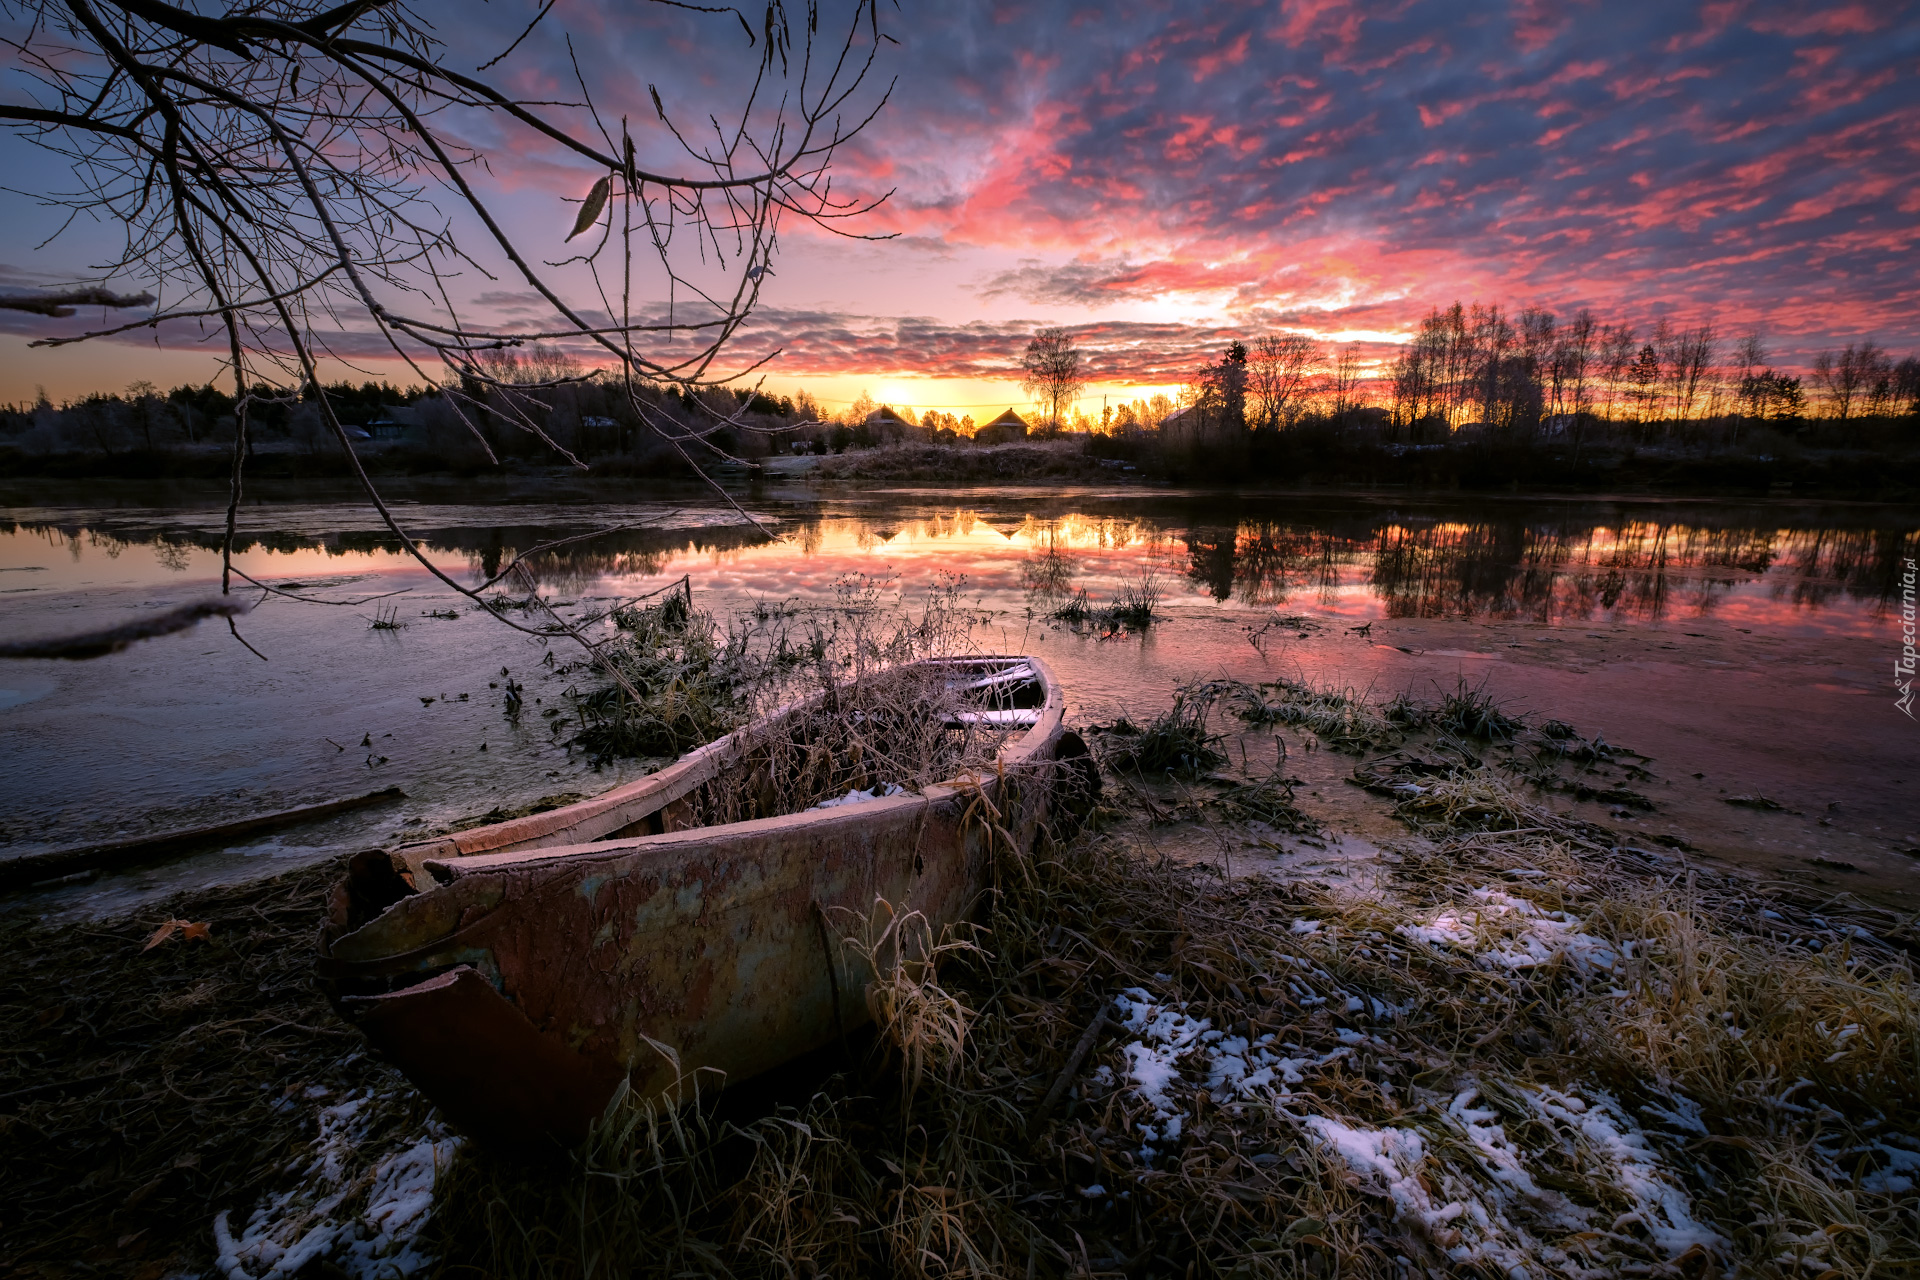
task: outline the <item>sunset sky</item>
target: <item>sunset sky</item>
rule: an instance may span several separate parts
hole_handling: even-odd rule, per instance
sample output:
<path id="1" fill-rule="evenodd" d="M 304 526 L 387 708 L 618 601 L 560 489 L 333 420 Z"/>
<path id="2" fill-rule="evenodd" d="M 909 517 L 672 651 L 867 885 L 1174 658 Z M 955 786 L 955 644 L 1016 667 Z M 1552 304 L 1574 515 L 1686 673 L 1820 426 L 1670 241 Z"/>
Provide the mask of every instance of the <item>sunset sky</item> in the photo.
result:
<path id="1" fill-rule="evenodd" d="M 857 229 L 893 239 L 849 242 L 790 225 L 740 361 L 780 348 L 767 382 L 778 392 L 805 387 L 835 407 L 857 395 L 978 416 L 1024 400 L 1009 373 L 1036 325 L 1070 325 L 1093 354 L 1092 404 L 1174 387 L 1231 337 L 1295 328 L 1387 357 L 1427 309 L 1459 299 L 1596 312 L 1647 329 L 1662 315 L 1736 336 L 1757 328 L 1782 364 L 1802 367 L 1818 349 L 1869 336 L 1900 356 L 1920 349 L 1920 5 L 1891 3 L 1449 2 L 1065 5 L 921 5 L 882 9 L 898 46 L 883 49 L 882 77 L 899 77 L 889 105 L 842 163 L 838 188 L 893 196 Z M 647 85 L 688 114 L 730 101 L 745 40 L 735 19 L 642 9 L 621 0 L 559 0 L 553 18 L 496 71 L 532 97 L 568 90 L 567 29 L 603 113 L 652 122 Z M 60 322 L 0 311 L 0 400 L 27 400 L 41 384 L 58 399 L 147 377 L 163 385 L 207 379 L 215 365 L 195 334 L 34 353 L 27 338 L 97 324 L 98 314 Z M 489 193 L 539 256 L 557 259 L 577 199 L 598 175 L 582 164 L 521 142 L 490 153 Z M 39 250 L 61 219 L 22 195 L 1 196 L 0 288 L 82 279 L 112 244 L 113 228 L 81 225 Z M 496 0 L 444 25 L 451 65 L 473 66 L 505 47 L 537 8 L 530 0 Z M 10 187 L 50 190 L 64 175 L 9 136 L 0 148 Z M 464 295 L 509 321 L 525 301 L 507 282 Z M 0 86 L 10 101 L 30 101 L 17 73 Z M 398 377 L 393 361 L 367 360 L 372 375 Z"/>

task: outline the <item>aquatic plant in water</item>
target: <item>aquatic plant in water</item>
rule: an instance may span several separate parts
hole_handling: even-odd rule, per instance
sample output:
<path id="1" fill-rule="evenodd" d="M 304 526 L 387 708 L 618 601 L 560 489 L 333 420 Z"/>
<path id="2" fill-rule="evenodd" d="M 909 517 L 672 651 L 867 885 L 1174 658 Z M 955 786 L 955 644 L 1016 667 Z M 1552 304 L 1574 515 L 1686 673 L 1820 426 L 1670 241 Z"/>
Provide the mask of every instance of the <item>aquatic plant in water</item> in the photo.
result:
<path id="1" fill-rule="evenodd" d="M 1216 747 L 1220 736 L 1210 729 L 1210 716 L 1221 693 L 1216 683 L 1199 683 L 1178 688 L 1170 708 L 1141 728 L 1123 719 L 1106 726 L 1095 726 L 1103 766 L 1117 772 L 1196 775 L 1225 763 L 1226 758 Z"/>
<path id="2" fill-rule="evenodd" d="M 1162 589 L 1158 573 L 1148 570 L 1124 583 L 1112 602 L 1102 606 L 1095 606 L 1084 588 L 1047 614 L 1052 620 L 1065 622 L 1075 627 L 1094 627 L 1109 633 L 1144 630 L 1153 624 Z"/>

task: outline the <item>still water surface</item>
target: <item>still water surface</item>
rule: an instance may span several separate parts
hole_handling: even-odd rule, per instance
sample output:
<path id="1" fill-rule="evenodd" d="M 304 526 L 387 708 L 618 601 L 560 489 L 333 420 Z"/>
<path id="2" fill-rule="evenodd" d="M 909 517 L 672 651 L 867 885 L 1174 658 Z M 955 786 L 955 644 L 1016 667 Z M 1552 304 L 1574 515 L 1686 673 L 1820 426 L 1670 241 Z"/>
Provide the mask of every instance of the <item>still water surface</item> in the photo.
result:
<path id="1" fill-rule="evenodd" d="M 1066 684 L 1076 716 L 1150 715 L 1178 683 L 1213 676 L 1306 678 L 1423 697 L 1465 678 L 1516 705 L 1808 804 L 1837 804 L 1889 848 L 1912 838 L 1904 794 L 1920 777 L 1919 734 L 1892 706 L 1901 566 L 1920 544 L 1914 513 L 1868 507 L 1654 502 L 1560 502 L 1081 491 L 833 494 L 775 490 L 742 497 L 779 537 L 770 542 L 706 498 L 612 496 L 574 503 L 402 504 L 399 515 L 448 574 L 477 583 L 531 545 L 615 525 L 638 526 L 540 558 L 540 591 L 572 616 L 690 575 L 697 604 L 724 616 L 763 602 L 828 607 L 850 574 L 910 605 L 953 578 L 982 615 L 976 646 L 1045 655 Z M 594 770 L 532 715 L 511 723 L 501 709 L 503 670 L 546 705 L 583 676 L 554 675 L 546 644 L 502 626 L 408 560 L 363 505 L 259 503 L 244 509 L 236 564 L 250 576 L 336 605 L 267 597 L 239 626 L 258 658 L 213 624 L 88 663 L 13 662 L 0 671 L 0 856 L 212 821 L 399 784 L 409 800 L 55 895 L 105 910 L 169 889 L 262 872 L 554 792 L 596 790 L 638 774 L 640 763 Z M 46 635 L 120 620 L 217 590 L 222 510 L 212 499 L 157 506 L 7 506 L 0 521 L 0 631 Z M 1059 602 L 1083 590 L 1095 604 L 1151 580 L 1164 620 L 1143 635 L 1104 636 L 1049 621 Z M 404 628 L 372 629 L 384 610 Z"/>

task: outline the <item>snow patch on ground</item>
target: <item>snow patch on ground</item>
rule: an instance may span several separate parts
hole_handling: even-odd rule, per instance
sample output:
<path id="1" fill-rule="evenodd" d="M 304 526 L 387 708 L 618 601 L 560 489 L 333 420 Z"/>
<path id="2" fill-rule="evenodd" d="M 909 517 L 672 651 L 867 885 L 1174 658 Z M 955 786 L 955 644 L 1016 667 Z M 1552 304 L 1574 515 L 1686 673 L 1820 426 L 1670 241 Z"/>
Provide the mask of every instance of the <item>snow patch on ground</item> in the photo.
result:
<path id="1" fill-rule="evenodd" d="M 1095 1069 L 1094 1082 L 1129 1086 L 1150 1112 L 1138 1126 L 1144 1165 L 1178 1140 L 1190 1119 L 1186 1091 L 1205 1089 L 1215 1104 L 1234 1110 L 1252 1103 L 1272 1105 L 1342 1163 L 1393 1201 L 1395 1211 L 1459 1267 L 1518 1277 L 1545 1273 L 1592 1277 L 1618 1274 L 1619 1266 L 1669 1262 L 1695 1249 L 1725 1256 L 1729 1242 L 1695 1216 L 1689 1195 L 1641 1130 L 1608 1093 L 1509 1085 L 1509 1111 L 1548 1130 L 1551 1150 L 1526 1150 L 1509 1136 L 1498 1109 L 1477 1104 L 1481 1090 L 1470 1083 L 1442 1111 L 1426 1110 L 1405 1124 L 1373 1128 L 1323 1114 L 1294 1114 L 1288 1104 L 1311 1104 L 1312 1094 L 1294 1092 L 1311 1071 L 1373 1046 L 1373 1038 L 1351 1031 L 1339 1037 L 1348 1042 L 1322 1055 L 1278 1043 L 1271 1033 L 1252 1040 L 1222 1032 L 1138 987 L 1115 998 L 1115 1020 L 1132 1037 L 1120 1046 L 1124 1070 Z M 1569 1164 L 1628 1202 L 1625 1213 L 1599 1213 L 1542 1184 L 1550 1155 L 1559 1173 Z M 1653 1110 L 1676 1129 L 1699 1125 L 1699 1107 L 1677 1094 Z M 1920 1153 L 1901 1152 L 1883 1161 L 1872 1178 L 1893 1185 L 1920 1166 Z"/>
<path id="2" fill-rule="evenodd" d="M 1150 1164 L 1158 1149 L 1152 1144 L 1177 1142 L 1188 1118 L 1183 1099 L 1176 1099 L 1175 1089 L 1185 1084 L 1181 1072 L 1183 1063 L 1205 1082 L 1204 1087 L 1215 1101 L 1228 1102 L 1271 1093 L 1283 1098 L 1292 1096 L 1288 1086 L 1303 1084 L 1305 1071 L 1325 1066 L 1353 1052 L 1346 1045 L 1321 1056 L 1302 1052 L 1291 1046 L 1276 1048 L 1271 1033 L 1253 1041 L 1214 1030 L 1208 1020 L 1190 1018 L 1182 1005 L 1164 1005 L 1142 988 L 1128 988 L 1114 998 L 1114 1020 L 1135 1037 L 1121 1046 L 1126 1081 L 1152 1111 L 1152 1119 L 1138 1126 L 1145 1143 L 1140 1150 L 1141 1159 Z M 1104 1066 L 1094 1073 L 1096 1082 L 1111 1083 Z"/>
<path id="3" fill-rule="evenodd" d="M 366 1144 L 370 1095 L 360 1095 L 318 1111 L 319 1132 L 299 1185 L 269 1197 L 256 1207 L 236 1236 L 226 1210 L 213 1220 L 218 1270 L 229 1280 L 288 1280 L 317 1259 L 325 1259 L 357 1280 L 404 1280 L 428 1268 L 434 1260 L 417 1249 L 413 1241 L 430 1216 L 435 1181 L 463 1142 L 435 1124 L 408 1145 L 353 1173 L 354 1157 Z"/>
<path id="4" fill-rule="evenodd" d="M 1122 1046 L 1126 1077 L 1136 1093 L 1151 1107 L 1154 1119 L 1138 1126 L 1145 1143 L 1140 1150 L 1141 1159 L 1149 1164 L 1157 1152 L 1152 1143 L 1177 1141 L 1187 1116 L 1169 1092 L 1180 1081 L 1179 1062 L 1193 1053 L 1210 1029 L 1210 1021 L 1192 1019 L 1180 1010 L 1185 1006 L 1167 1007 L 1156 1002 L 1143 988 L 1129 988 L 1114 998 L 1114 1020 L 1136 1037 Z"/>
<path id="5" fill-rule="evenodd" d="M 1669 1261 L 1695 1248 L 1724 1255 L 1729 1242 L 1694 1217 L 1689 1198 L 1646 1139 L 1609 1095 L 1593 1089 L 1590 1099 L 1547 1088 L 1517 1090 L 1521 1102 L 1556 1135 L 1564 1151 L 1589 1176 L 1622 1192 L 1631 1205 L 1627 1212 L 1596 1222 L 1594 1212 L 1541 1185 L 1530 1168 L 1548 1153 L 1525 1150 L 1510 1139 L 1496 1109 L 1474 1105 L 1480 1091 L 1469 1086 L 1441 1112 L 1403 1127 L 1363 1128 L 1317 1114 L 1296 1119 L 1321 1146 L 1392 1199 L 1398 1212 L 1460 1265 L 1488 1267 L 1509 1275 L 1531 1275 L 1538 1264 L 1571 1274 L 1613 1274 L 1588 1270 L 1591 1264 L 1620 1259 L 1611 1251 L 1627 1245 Z M 1463 1142 L 1473 1159 L 1438 1158 L 1438 1150 L 1458 1151 Z M 1573 1250 L 1553 1241 L 1563 1237 Z"/>
<path id="6" fill-rule="evenodd" d="M 1827 1167 L 1824 1171 L 1829 1180 L 1840 1186 L 1856 1181 L 1860 1191 L 1876 1195 L 1904 1195 L 1920 1184 L 1920 1150 L 1894 1143 L 1920 1144 L 1920 1137 L 1900 1134 L 1836 1149 L 1824 1146 L 1815 1147 Z"/>
<path id="7" fill-rule="evenodd" d="M 1521 1091 L 1540 1118 L 1572 1138 L 1583 1155 L 1604 1161 L 1612 1181 L 1629 1195 L 1635 1207 L 1610 1225 L 1617 1232 L 1637 1223 L 1671 1259 L 1696 1246 L 1723 1253 L 1729 1244 L 1715 1230 L 1693 1218 L 1691 1200 L 1678 1181 L 1666 1169 L 1641 1128 L 1632 1122 L 1614 1099 L 1603 1090 L 1589 1090 L 1590 1099 L 1544 1087 Z"/>
<path id="8" fill-rule="evenodd" d="M 1564 957 L 1583 975 L 1613 971 L 1622 956 L 1611 943 L 1582 930 L 1578 919 L 1563 911 L 1547 912 L 1528 899 L 1516 897 L 1492 886 L 1471 892 L 1472 904 L 1443 911 L 1427 925 L 1400 925 L 1395 932 L 1413 941 L 1457 948 L 1474 954 L 1485 967 L 1517 970 L 1538 967 Z"/>

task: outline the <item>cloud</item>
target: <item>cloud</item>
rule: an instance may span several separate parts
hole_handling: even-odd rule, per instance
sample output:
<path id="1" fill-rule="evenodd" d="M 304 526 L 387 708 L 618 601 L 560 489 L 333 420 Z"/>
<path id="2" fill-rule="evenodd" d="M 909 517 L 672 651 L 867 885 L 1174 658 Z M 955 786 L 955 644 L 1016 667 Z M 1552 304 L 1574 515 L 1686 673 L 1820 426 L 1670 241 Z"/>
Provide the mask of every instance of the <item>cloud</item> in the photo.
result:
<path id="1" fill-rule="evenodd" d="M 514 314 L 531 312 L 544 314 L 550 310 L 550 304 L 544 296 L 531 290 L 525 291 L 490 290 L 477 294 L 472 301 L 474 306 L 487 309 L 498 314 Z"/>
<path id="2" fill-rule="evenodd" d="M 7 263 L 0 263 L 0 286 L 34 288 L 44 287 L 65 282 L 63 276 Z"/>
<path id="3" fill-rule="evenodd" d="M 768 310 L 757 313 L 740 349 L 762 342 L 777 342 L 780 351 L 768 370 L 786 378 L 861 375 L 1003 380 L 1018 379 L 1020 355 L 1040 322 L 1031 318 L 961 324 L 926 316 L 891 317 L 829 312 Z M 1068 326 L 1086 357 L 1089 374 L 1098 381 L 1145 385 L 1186 382 L 1238 334 L 1232 327 L 1174 322 L 1100 321 Z"/>
<path id="4" fill-rule="evenodd" d="M 880 87 L 895 76 L 890 102 L 870 129 L 835 153 L 835 191 L 893 197 L 846 230 L 897 237 L 868 254 L 834 257 L 809 297 L 803 271 L 780 269 L 735 351 L 741 362 L 778 347 L 780 374 L 1006 377 L 1035 324 L 1070 323 L 1106 379 L 1172 382 L 1232 337 L 1271 327 L 1374 336 L 1408 332 L 1427 309 L 1459 299 L 1599 310 L 1611 322 L 1716 319 L 1724 334 L 1759 327 L 1788 360 L 1864 335 L 1902 352 L 1920 348 L 1920 90 L 1912 73 L 1920 22 L 1913 0 L 1809 6 L 1800 0 L 1615 0 L 1607 5 L 1524 0 L 1491 9 L 1444 0 L 1213 0 L 1105 6 L 999 0 L 990 5 L 882 7 L 897 46 L 882 51 Z M 499 68 L 516 93 L 547 103 L 575 97 L 574 57 L 609 128 L 626 118 L 645 165 L 695 168 L 653 113 L 650 85 L 680 121 L 725 120 L 759 61 L 730 17 L 608 0 L 576 0 Z M 575 199 L 597 176 L 585 160 L 479 112 L 445 119 L 487 156 L 485 195 L 536 252 L 557 258 Z M 500 6 L 463 6 L 446 65 L 477 66 L 517 36 L 525 16 Z M 547 307 L 505 272 L 472 305 L 502 325 L 527 324 Z M 977 323 L 921 314 L 939 309 L 903 286 L 945 280 Z M 366 359 L 388 354 L 376 334 L 342 333 L 335 344 Z M 790 217 L 780 231 L 789 252 L 826 241 Z M 584 111 L 553 105 L 546 113 L 592 137 Z M 42 320 L 0 316 L 0 331 L 42 333 Z M 201 350 L 198 329 L 178 326 L 161 341 Z M 827 42 L 846 13 L 824 5 L 819 38 Z M 0 283 L 40 283 L 37 271 L 10 265 Z"/>
<path id="5" fill-rule="evenodd" d="M 771 355 L 760 371 L 783 377 L 890 376 L 1000 380 L 1017 379 L 1020 354 L 1041 320 L 1029 319 L 957 323 L 930 316 L 888 316 L 818 310 L 763 308 L 755 313 L 714 372 L 719 377 Z M 1185 382 L 1238 334 L 1230 327 L 1164 322 L 1109 321 L 1070 326 L 1096 380 L 1144 385 Z M 350 328 L 327 332 L 322 345 L 326 356 L 360 365 L 392 359 L 392 350 L 376 331 Z M 194 323 L 173 322 L 103 342 L 133 342 L 175 350 L 207 350 L 207 340 Z M 559 343 L 591 367 L 611 364 L 591 343 Z M 48 333 L 57 322 L 15 323 L 0 312 L 0 332 Z M 423 368 L 437 376 L 442 372 L 436 359 L 416 353 Z"/>
<path id="6" fill-rule="evenodd" d="M 1051 266 L 1036 259 L 1025 260 L 1016 268 L 996 273 L 978 290 L 981 296 L 991 298 L 1010 295 L 1035 304 L 1097 307 L 1119 300 L 1152 297 L 1155 290 L 1145 285 L 1145 272 L 1124 257 L 1098 260 L 1079 260 Z"/>
<path id="7" fill-rule="evenodd" d="M 871 129 L 835 157 L 845 189 L 895 194 L 860 230 L 899 233 L 893 251 L 927 262 L 980 250 L 1017 261 L 972 283 L 987 307 L 1132 318 L 1148 327 L 1102 356 L 1163 373 L 1228 329 L 1295 323 L 1323 332 L 1405 333 L 1427 309 L 1461 298 L 1599 311 L 1647 327 L 1661 314 L 1763 329 L 1787 352 L 1870 334 L 1897 347 L 1920 346 L 1912 208 L 1920 199 L 1920 91 L 1913 86 L 1913 7 L 1836 3 L 1815 13 L 1793 0 L 1563 4 L 1518 0 L 1507 12 L 1466 9 L 1448 0 L 1154 3 L 1093 9 L 1029 0 L 912 9 L 895 20 L 891 101 Z M 1021 323 L 998 315 L 985 329 L 884 316 L 894 281 L 842 282 L 831 322 L 783 285 L 768 293 L 800 327 L 783 339 L 784 357 L 820 370 L 855 371 L 862 355 L 895 374 L 1008 367 L 983 347 L 1018 337 Z M 635 66 L 643 35 L 624 7 L 600 0 L 607 40 L 589 56 Z M 721 67 L 689 61 L 661 89 L 670 101 L 694 102 L 725 84 Z M 698 49 L 698 24 L 678 16 L 667 23 L 683 48 Z M 1156 325 L 1156 312 L 1218 323 Z M 564 87 L 567 66 L 549 59 L 547 80 Z M 767 334 L 773 313 L 765 311 L 748 334 Z"/>
<path id="8" fill-rule="evenodd" d="M 1707 314 L 1815 341 L 1868 332 L 1920 344 L 1911 247 L 1886 255 L 1910 219 L 1920 161 L 1920 93 L 1911 74 L 1913 17 L 1855 4 L 1809 16 L 1803 5 L 1520 5 L 1512 22 L 1433 0 L 1378 6 L 1335 0 L 1288 1 L 1276 19 L 1267 5 L 1135 6 L 1106 10 L 1091 24 L 1053 6 L 1015 3 L 923 13 L 908 21 L 902 90 L 853 158 L 854 173 L 885 173 L 900 193 L 880 218 L 889 228 L 1022 255 L 1019 265 L 984 282 L 983 297 L 1091 309 L 1216 291 L 1228 275 L 1244 308 L 1314 290 L 1396 299 L 1402 323 L 1459 293 L 1569 308 L 1592 304 L 1647 323 L 1655 313 Z"/>

